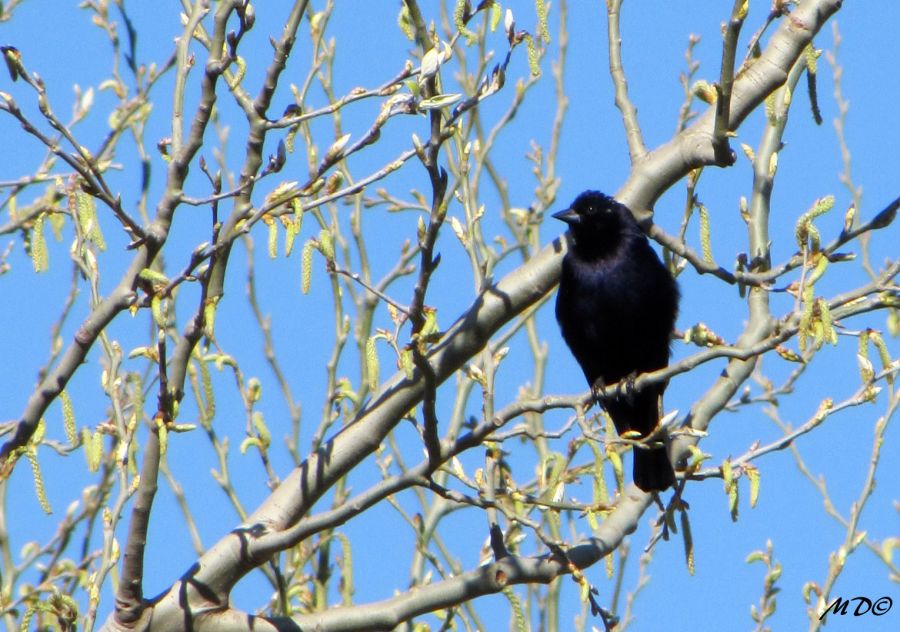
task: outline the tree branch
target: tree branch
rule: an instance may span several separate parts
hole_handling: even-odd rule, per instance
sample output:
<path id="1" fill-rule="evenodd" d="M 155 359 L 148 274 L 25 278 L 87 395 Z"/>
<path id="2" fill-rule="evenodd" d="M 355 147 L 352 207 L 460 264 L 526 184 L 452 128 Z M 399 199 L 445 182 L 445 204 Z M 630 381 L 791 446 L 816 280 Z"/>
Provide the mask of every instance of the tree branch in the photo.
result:
<path id="1" fill-rule="evenodd" d="M 715 121 L 713 136 L 713 145 L 718 165 L 725 167 L 732 165 L 735 161 L 736 157 L 730 146 L 728 139 L 730 131 L 730 110 L 734 73 L 735 55 L 740 31 L 747 13 L 749 5 L 749 0 L 735 0 L 730 19 L 726 28 L 724 37 L 720 75 L 720 80 L 716 87 L 717 95 Z"/>
<path id="2" fill-rule="evenodd" d="M 607 0 L 608 29 L 609 69 L 615 89 L 615 103 L 622 115 L 630 158 L 633 165 L 647 153 L 637 118 L 637 111 L 628 95 L 627 82 L 621 57 L 620 11 L 623 0 Z"/>

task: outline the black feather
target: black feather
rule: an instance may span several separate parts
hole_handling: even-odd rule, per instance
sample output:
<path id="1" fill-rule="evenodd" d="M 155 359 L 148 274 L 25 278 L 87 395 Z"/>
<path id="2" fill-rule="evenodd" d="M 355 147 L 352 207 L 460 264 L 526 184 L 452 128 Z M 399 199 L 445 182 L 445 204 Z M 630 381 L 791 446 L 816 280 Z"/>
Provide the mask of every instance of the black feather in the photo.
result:
<path id="1" fill-rule="evenodd" d="M 678 310 L 679 291 L 676 281 L 662 263 L 627 207 L 610 197 L 595 191 L 586 191 L 579 196 L 567 210 L 553 215 L 570 226 L 570 248 L 564 259 L 556 306 L 556 315 L 563 337 L 591 385 L 598 383 L 610 385 L 637 374 L 653 371 L 668 366 L 670 341 Z M 666 383 L 656 383 L 632 394 L 618 389 L 600 400 L 620 434 L 632 429 L 645 437 L 658 426 L 660 402 Z M 674 473 L 664 447 L 634 450 L 634 483 L 645 491 L 663 491 L 674 483 Z"/>

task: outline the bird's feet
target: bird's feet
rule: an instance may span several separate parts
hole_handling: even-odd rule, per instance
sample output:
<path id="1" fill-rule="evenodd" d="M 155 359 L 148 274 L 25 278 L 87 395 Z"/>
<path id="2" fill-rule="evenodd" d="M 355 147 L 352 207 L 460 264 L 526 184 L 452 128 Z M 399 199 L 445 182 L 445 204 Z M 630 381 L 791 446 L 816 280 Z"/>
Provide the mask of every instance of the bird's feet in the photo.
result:
<path id="1" fill-rule="evenodd" d="M 602 406 L 607 402 L 611 400 L 625 401 L 628 405 L 634 405 L 637 392 L 635 387 L 635 383 L 638 373 L 632 372 L 617 382 L 613 390 L 608 389 L 605 381 L 601 376 L 593 383 L 591 388 L 595 401 Z"/>
<path id="2" fill-rule="evenodd" d="M 617 389 L 617 396 L 622 397 L 626 400 L 629 405 L 634 405 L 636 393 L 635 383 L 637 376 L 637 372 L 632 372 L 623 379 L 619 381 Z"/>

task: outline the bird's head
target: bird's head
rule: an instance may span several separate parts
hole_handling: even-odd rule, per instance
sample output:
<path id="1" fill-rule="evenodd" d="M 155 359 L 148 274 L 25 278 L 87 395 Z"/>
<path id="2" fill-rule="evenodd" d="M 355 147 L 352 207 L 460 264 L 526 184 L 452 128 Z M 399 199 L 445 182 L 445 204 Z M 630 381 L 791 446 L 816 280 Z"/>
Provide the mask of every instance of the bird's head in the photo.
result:
<path id="1" fill-rule="evenodd" d="M 630 232 L 634 229 L 640 230 L 630 211 L 622 204 L 613 198 L 598 191 L 585 191 L 577 197 L 568 209 L 555 213 L 553 217 L 567 223 L 575 241 L 576 248 L 584 254 L 601 254 L 609 248 L 615 246 L 626 232 Z"/>

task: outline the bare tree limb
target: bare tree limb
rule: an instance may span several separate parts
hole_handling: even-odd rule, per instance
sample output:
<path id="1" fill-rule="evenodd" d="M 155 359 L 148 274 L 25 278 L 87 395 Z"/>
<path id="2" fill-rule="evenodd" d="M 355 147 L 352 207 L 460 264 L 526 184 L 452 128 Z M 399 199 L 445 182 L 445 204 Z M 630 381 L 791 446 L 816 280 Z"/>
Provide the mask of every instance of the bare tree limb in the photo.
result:
<path id="1" fill-rule="evenodd" d="M 620 13 L 623 0 L 610 0 L 607 2 L 608 28 L 609 69 L 615 89 L 615 103 L 621 112 L 625 129 L 625 133 L 632 165 L 643 158 L 647 152 L 637 118 L 637 111 L 628 95 L 627 82 L 622 62 L 621 51 Z"/>

